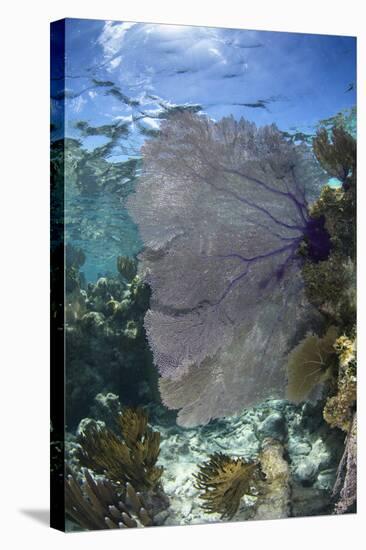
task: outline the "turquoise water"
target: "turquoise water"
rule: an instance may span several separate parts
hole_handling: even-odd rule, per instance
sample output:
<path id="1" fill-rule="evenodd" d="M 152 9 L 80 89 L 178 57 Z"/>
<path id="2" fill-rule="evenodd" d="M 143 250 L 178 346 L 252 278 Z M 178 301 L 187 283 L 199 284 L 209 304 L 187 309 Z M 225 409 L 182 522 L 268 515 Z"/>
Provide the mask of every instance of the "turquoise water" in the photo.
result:
<path id="1" fill-rule="evenodd" d="M 116 260 L 118 256 L 134 256 L 140 251 L 142 246 L 136 226 L 131 219 L 125 207 L 125 200 L 111 193 L 105 193 L 91 197 L 82 195 L 76 191 L 68 200 L 67 205 L 66 228 L 67 242 L 83 250 L 86 256 L 86 260 L 82 268 L 82 272 L 88 281 L 95 281 L 102 276 L 116 273 Z"/>
<path id="2" fill-rule="evenodd" d="M 139 173 L 139 169 L 129 178 L 120 177 L 121 183 L 117 186 L 108 181 L 108 176 L 104 176 L 106 182 L 90 192 L 90 181 L 98 180 L 98 175 L 101 171 L 99 164 L 103 163 L 103 173 L 111 166 L 116 169 L 113 178 L 118 178 L 118 171 L 123 172 L 123 167 L 130 159 L 125 160 L 119 163 L 113 162 L 97 156 L 97 163 L 93 164 L 93 152 L 90 161 L 91 169 L 95 170 L 82 178 L 82 186 L 75 170 L 75 160 L 80 163 L 84 150 L 81 145 L 77 152 L 70 147 L 70 174 L 66 181 L 65 192 L 65 229 L 67 242 L 83 250 L 86 256 L 86 260 L 82 270 L 87 281 L 96 281 L 100 276 L 116 273 L 116 257 L 121 256 L 136 256 L 142 248 L 142 243 L 136 225 L 131 218 L 126 207 L 126 201 L 129 195 L 134 189 Z M 331 117 L 328 121 L 319 121 L 314 127 L 308 138 L 309 143 L 316 132 L 317 128 L 322 126 L 331 127 L 332 123 L 340 120 L 352 135 L 356 137 L 356 110 L 348 110 L 335 117 Z M 340 187 L 340 182 L 335 178 L 331 178 L 328 183 L 332 187 Z"/>

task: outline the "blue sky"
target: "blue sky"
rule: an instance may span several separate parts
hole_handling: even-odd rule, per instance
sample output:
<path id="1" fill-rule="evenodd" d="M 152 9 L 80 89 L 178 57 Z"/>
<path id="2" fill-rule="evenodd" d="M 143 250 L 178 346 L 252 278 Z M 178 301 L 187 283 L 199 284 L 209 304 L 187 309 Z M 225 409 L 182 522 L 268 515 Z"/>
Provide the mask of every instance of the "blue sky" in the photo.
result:
<path id="1" fill-rule="evenodd" d="M 66 85 L 68 97 L 66 101 L 67 134 L 78 136 L 74 128 L 75 120 L 85 120 L 95 126 L 119 121 L 130 122 L 134 130 L 134 117 L 144 114 L 141 124 L 149 128 L 157 128 L 159 123 L 156 117 L 162 105 L 191 103 L 202 105 L 204 112 L 215 119 L 232 114 L 237 118 L 244 117 L 261 125 L 275 122 L 283 131 L 296 128 L 308 133 L 317 122 L 355 104 L 356 100 L 355 82 L 356 76 L 356 39 L 351 37 L 166 25 L 139 23 L 68 19 L 66 25 Z M 138 105 L 128 104 L 114 95 L 106 94 L 108 87 L 95 85 L 91 79 L 110 83 Z M 132 155 L 140 146 L 140 137 L 132 131 L 130 141 Z M 91 148 L 104 141 L 103 137 L 86 138 L 86 145 Z"/>

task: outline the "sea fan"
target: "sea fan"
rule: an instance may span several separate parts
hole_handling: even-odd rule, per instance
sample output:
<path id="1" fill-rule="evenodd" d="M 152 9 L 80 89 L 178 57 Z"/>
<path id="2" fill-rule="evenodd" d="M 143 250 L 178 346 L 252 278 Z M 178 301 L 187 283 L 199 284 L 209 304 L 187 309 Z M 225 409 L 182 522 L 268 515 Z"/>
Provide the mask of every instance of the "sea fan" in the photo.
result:
<path id="1" fill-rule="evenodd" d="M 310 397 L 315 388 L 319 388 L 331 376 L 336 356 L 334 346 L 336 341 L 337 333 L 336 327 L 331 326 L 325 335 L 321 338 L 314 334 L 308 334 L 291 352 L 288 357 L 287 367 L 288 377 L 287 396 L 290 400 L 298 403 Z"/>
<path id="2" fill-rule="evenodd" d="M 181 408 L 177 422 L 185 426 L 207 423 L 210 419 L 232 414 L 264 398 L 283 394 L 285 386 L 285 371 L 282 366 L 283 355 L 299 330 L 299 320 L 306 321 L 313 311 L 303 298 L 299 244 L 305 239 L 309 256 L 315 261 L 326 259 L 331 243 L 324 227 L 324 218 L 309 218 L 308 201 L 316 197 L 326 177 L 307 146 L 290 144 L 274 125 L 259 128 L 244 119 L 225 118 L 216 123 L 206 117 L 184 112 L 163 123 L 159 137 L 146 142 L 143 148 L 143 174 L 127 206 L 138 226 L 145 246 L 140 258 L 140 274 L 152 289 L 151 306 L 145 317 L 146 331 L 161 378 L 160 387 L 163 401 L 169 408 Z"/>

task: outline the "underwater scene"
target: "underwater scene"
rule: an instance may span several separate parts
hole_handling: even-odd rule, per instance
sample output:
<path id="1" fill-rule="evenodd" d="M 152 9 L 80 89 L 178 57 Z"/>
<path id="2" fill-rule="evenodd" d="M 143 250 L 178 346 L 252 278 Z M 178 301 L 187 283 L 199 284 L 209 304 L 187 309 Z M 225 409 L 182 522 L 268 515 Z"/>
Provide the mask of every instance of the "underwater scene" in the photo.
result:
<path id="1" fill-rule="evenodd" d="M 356 43 L 355 37 L 94 20 L 68 19 L 51 24 L 51 286 L 51 313 L 56 325 L 52 366 L 54 379 L 53 400 L 59 402 L 60 417 L 51 421 L 51 472 L 57 477 L 63 498 L 58 504 L 64 530 L 73 531 L 179 525 L 354 513 L 356 508 Z"/>

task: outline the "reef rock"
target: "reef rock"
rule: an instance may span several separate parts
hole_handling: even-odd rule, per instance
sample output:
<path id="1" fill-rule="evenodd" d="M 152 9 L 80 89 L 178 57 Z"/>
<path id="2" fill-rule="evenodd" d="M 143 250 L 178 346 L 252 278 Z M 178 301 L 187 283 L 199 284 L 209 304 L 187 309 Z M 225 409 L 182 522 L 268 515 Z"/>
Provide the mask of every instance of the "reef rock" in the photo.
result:
<path id="1" fill-rule="evenodd" d="M 266 491 L 262 499 L 260 499 L 253 519 L 279 519 L 288 517 L 290 514 L 290 500 L 291 496 L 290 475 L 290 470 L 288 462 L 284 458 L 284 446 L 279 442 L 269 438 L 264 441 L 260 457 L 260 461 L 262 470 L 265 475 L 265 483 Z"/>

